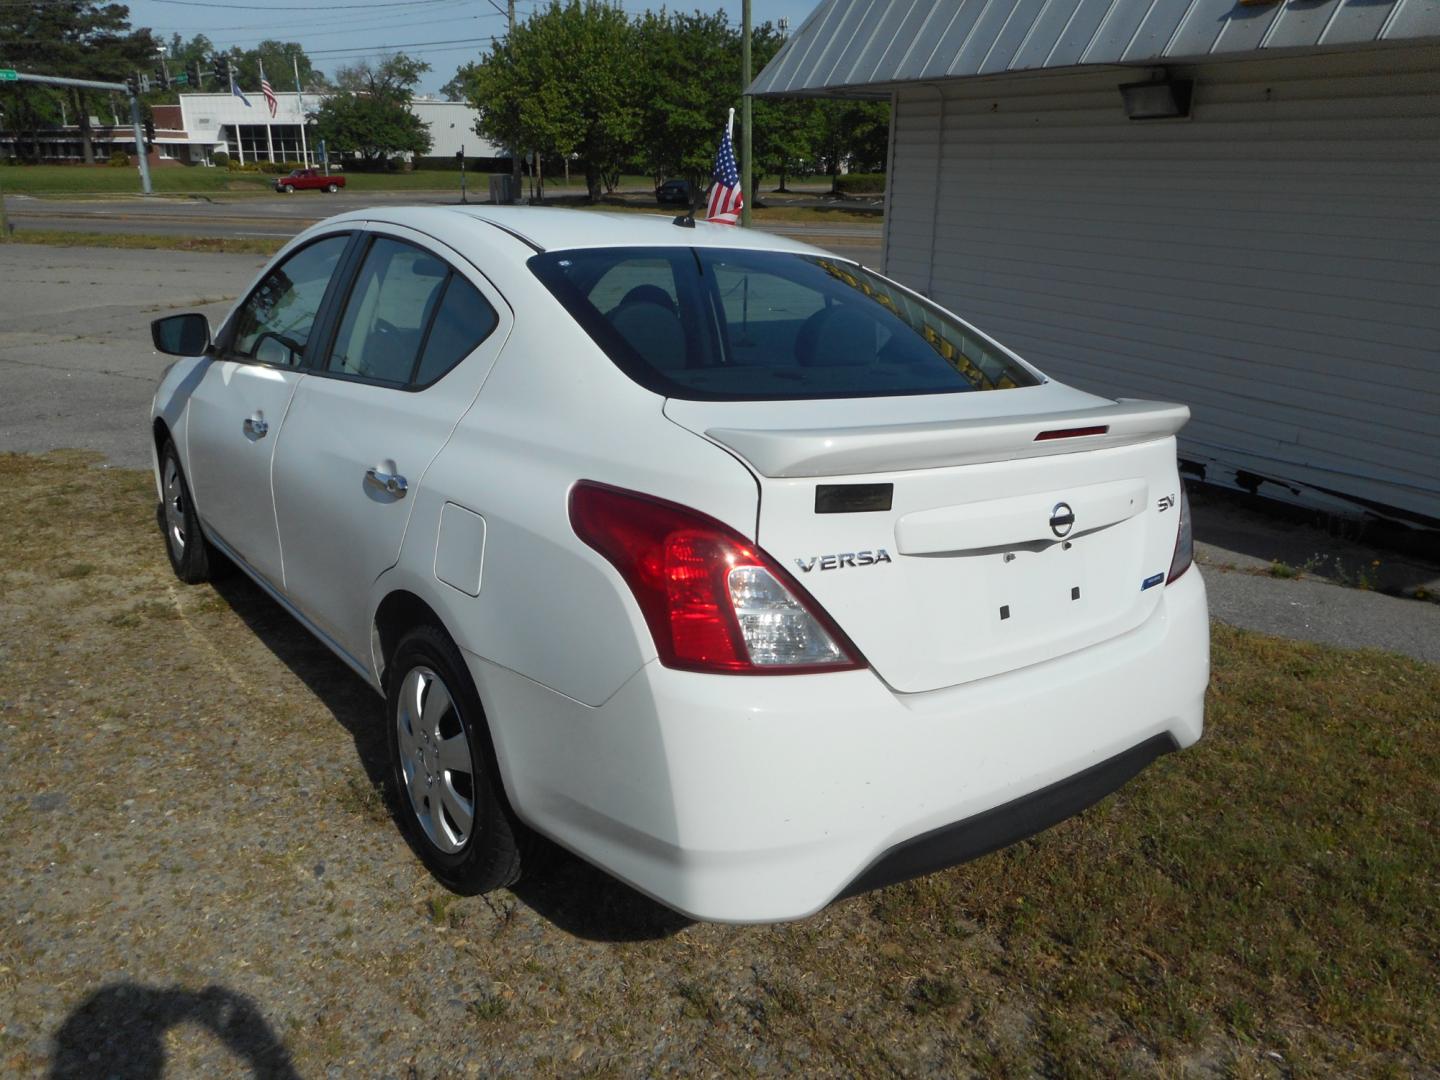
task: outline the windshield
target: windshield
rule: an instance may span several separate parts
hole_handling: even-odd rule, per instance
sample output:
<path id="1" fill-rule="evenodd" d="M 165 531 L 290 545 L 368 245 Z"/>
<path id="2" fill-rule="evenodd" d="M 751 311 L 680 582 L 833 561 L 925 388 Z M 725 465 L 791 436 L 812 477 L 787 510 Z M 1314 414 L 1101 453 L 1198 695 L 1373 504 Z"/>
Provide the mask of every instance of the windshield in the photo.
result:
<path id="1" fill-rule="evenodd" d="M 533 272 L 619 367 L 641 384 L 665 396 L 696 400 L 749 400 L 934 394 L 1034 386 L 1040 379 L 974 330 L 887 279 L 840 259 L 789 253 L 708 248 L 632 247 L 544 253 L 529 260 Z"/>

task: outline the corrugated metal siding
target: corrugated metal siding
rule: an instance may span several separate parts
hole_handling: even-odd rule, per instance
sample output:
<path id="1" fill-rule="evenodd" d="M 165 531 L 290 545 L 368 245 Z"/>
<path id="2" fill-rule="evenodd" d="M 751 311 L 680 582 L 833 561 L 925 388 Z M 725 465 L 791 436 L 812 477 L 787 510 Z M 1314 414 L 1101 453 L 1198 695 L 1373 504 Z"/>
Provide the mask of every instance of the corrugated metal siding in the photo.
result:
<path id="1" fill-rule="evenodd" d="M 1093 64 L 1141 64 L 1274 49 L 1324 48 L 1440 37 L 1440 0 L 1287 0 L 1248 6 L 1229 0 L 823 0 L 753 83 L 756 94 L 792 94 L 884 86 L 905 82 Z"/>
<path id="2" fill-rule="evenodd" d="M 1214 63 L 1178 72 L 1196 78 L 1192 120 L 1140 123 L 1124 119 L 1115 75 L 1086 72 L 984 83 L 963 81 L 897 93 L 885 264 L 892 275 L 961 312 L 1061 380 L 1108 395 L 1187 401 L 1195 413 L 1181 446 L 1188 456 L 1440 517 L 1440 80 L 1440 48 L 1416 47 L 1336 56 Z"/>

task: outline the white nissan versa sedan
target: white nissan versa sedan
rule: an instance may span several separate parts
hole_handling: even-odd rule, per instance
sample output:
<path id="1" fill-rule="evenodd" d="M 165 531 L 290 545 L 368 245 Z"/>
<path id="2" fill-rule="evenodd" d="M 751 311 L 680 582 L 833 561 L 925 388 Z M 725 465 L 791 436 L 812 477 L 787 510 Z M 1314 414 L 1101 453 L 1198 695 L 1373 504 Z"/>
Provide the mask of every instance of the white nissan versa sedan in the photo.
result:
<path id="1" fill-rule="evenodd" d="M 1022 838 L 1090 805 L 1162 754 L 1199 739 L 1208 673 L 1207 595 L 1196 570 L 1174 436 L 1189 416 L 1185 406 L 1100 398 L 1054 382 L 953 314 L 862 266 L 797 242 L 734 227 L 560 210 L 476 207 L 373 210 L 334 217 L 299 236 L 277 256 L 214 335 L 199 314 L 157 320 L 154 344 L 177 357 L 155 394 L 152 422 L 162 522 L 173 568 L 185 582 L 204 581 L 221 555 L 234 562 L 386 698 L 393 782 L 414 843 L 436 878 L 457 891 L 484 891 L 516 880 L 527 826 L 673 908 L 702 920 L 759 921 L 802 917 L 845 895 L 953 864 Z"/>

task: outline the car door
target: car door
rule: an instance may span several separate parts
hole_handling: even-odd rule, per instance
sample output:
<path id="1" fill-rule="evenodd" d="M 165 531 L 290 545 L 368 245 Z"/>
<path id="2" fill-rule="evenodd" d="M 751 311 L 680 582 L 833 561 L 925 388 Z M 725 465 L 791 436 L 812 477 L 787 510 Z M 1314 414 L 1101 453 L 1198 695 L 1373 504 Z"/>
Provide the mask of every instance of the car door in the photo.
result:
<path id="1" fill-rule="evenodd" d="M 221 331 L 216 357 L 209 361 L 189 399 L 186 432 L 187 468 L 197 509 L 207 533 L 274 585 L 283 581 L 282 558 L 272 499 L 271 463 L 278 432 L 297 386 L 303 381 L 308 343 L 353 233 L 328 234 L 304 246 L 270 269 Z"/>
<path id="2" fill-rule="evenodd" d="M 396 562 L 418 488 L 427 469 L 478 392 L 512 325 L 509 309 L 485 279 L 459 257 L 417 233 L 391 226 L 378 226 L 365 239 L 322 364 L 296 390 L 276 452 L 274 479 L 276 512 L 285 559 L 285 590 L 291 601 L 353 658 L 369 656 L 370 586 Z"/>

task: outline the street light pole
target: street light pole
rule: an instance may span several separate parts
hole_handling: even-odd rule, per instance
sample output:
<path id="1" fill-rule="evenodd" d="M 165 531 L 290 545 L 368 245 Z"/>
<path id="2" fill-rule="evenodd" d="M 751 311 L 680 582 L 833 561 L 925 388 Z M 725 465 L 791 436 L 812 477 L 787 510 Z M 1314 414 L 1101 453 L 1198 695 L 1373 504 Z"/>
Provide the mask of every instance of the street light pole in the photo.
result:
<path id="1" fill-rule="evenodd" d="M 740 225 L 748 227 L 751 223 L 751 205 L 753 197 L 752 140 L 752 98 L 748 91 L 752 79 L 751 36 L 751 0 L 743 0 L 742 9 L 742 140 L 741 147 L 742 175 L 741 179 L 743 196 Z"/>

